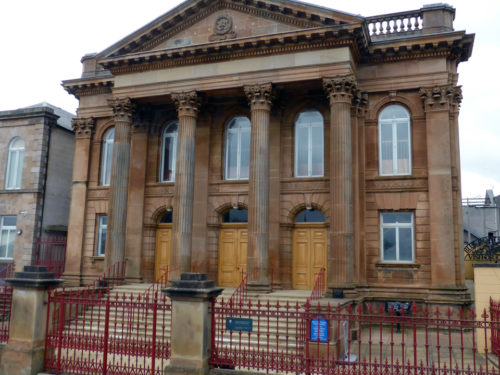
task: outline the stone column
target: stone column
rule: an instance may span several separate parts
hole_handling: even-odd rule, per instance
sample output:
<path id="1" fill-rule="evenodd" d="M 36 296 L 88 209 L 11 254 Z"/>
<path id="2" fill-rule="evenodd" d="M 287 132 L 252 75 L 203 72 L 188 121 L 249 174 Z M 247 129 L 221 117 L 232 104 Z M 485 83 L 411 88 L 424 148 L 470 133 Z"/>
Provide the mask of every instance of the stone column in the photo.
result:
<path id="1" fill-rule="evenodd" d="M 170 363 L 165 370 L 166 374 L 184 375 L 189 374 L 204 375 L 209 373 L 209 360 L 210 356 L 212 312 L 210 308 L 211 302 L 222 292 L 223 288 L 215 287 L 215 283 L 206 279 L 206 274 L 182 273 L 179 280 L 172 280 L 172 286 L 163 291 L 172 301 L 172 313 L 171 352 Z"/>
<path id="2" fill-rule="evenodd" d="M 144 196 L 146 180 L 148 141 L 148 135 L 149 125 L 151 121 L 151 111 L 143 108 L 132 128 L 130 152 L 130 167 L 129 176 L 127 209 L 125 247 L 125 256 L 127 260 L 126 274 L 126 278 L 133 281 L 139 281 L 141 278 L 141 268 L 143 237 L 144 201 Z"/>
<path id="3" fill-rule="evenodd" d="M 433 202 L 429 207 L 430 227 L 431 271 L 432 287 L 437 288 L 450 288 L 456 286 L 455 263 L 454 222 L 452 188 L 452 157 L 450 137 L 450 107 L 454 89 L 452 85 L 420 89 L 420 95 L 424 102 L 426 122 L 427 146 L 429 202 Z"/>
<path id="4" fill-rule="evenodd" d="M 269 273 L 269 158 L 269 129 L 272 98 L 272 83 L 268 83 L 243 87 L 251 108 L 251 142 L 248 205 L 249 209 L 248 216 L 247 272 L 251 275 L 249 279 L 249 287 L 258 290 L 266 290 L 270 288 Z"/>
<path id="5" fill-rule="evenodd" d="M 189 272 L 191 269 L 191 255 L 194 185 L 195 155 L 195 138 L 197 117 L 200 104 L 198 96 L 195 91 L 178 93 L 171 94 L 177 108 L 179 125 L 178 130 L 178 138 L 174 200 L 173 237 L 171 256 L 172 278 L 176 280 L 181 272 Z"/>
<path id="6" fill-rule="evenodd" d="M 0 375 L 22 374 L 29 375 L 39 374 L 43 369 L 47 314 L 47 291 L 49 287 L 56 287 L 63 281 L 55 278 L 55 274 L 47 272 L 47 267 L 33 266 L 25 266 L 23 272 L 16 272 L 14 278 L 6 280 L 7 284 L 13 287 L 13 292 L 8 343 L 1 353 L 0 366 Z"/>
<path id="7" fill-rule="evenodd" d="M 68 223 L 68 232 L 64 279 L 69 286 L 80 286 L 81 282 L 81 268 L 82 264 L 85 221 L 87 202 L 87 196 L 89 172 L 90 149 L 91 141 L 94 129 L 94 118 L 78 118 L 73 120 L 72 125 L 75 132 L 75 145 L 70 209 Z"/>
<path id="8" fill-rule="evenodd" d="M 109 103 L 113 109 L 115 126 L 115 133 L 113 149 L 112 165 L 110 183 L 110 202 L 108 214 L 108 231 L 107 242 L 108 244 L 105 256 L 106 260 L 106 266 L 109 267 L 118 262 L 125 260 L 125 241 L 127 210 L 128 189 L 129 183 L 130 151 L 131 130 L 134 116 L 135 106 L 129 98 L 111 100 Z"/>
<path id="9" fill-rule="evenodd" d="M 334 297 L 343 297 L 345 289 L 353 289 L 353 186 L 352 165 L 351 110 L 353 95 L 356 91 L 356 82 L 353 75 L 323 79 L 323 85 L 330 102 L 330 203 L 330 239 L 327 270 L 327 284 Z"/>

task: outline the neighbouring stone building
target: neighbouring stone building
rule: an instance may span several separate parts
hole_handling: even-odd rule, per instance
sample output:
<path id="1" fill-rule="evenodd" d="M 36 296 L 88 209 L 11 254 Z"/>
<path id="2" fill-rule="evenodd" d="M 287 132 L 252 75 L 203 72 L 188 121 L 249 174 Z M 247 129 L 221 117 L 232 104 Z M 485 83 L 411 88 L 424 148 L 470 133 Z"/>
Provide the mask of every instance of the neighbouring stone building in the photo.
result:
<path id="1" fill-rule="evenodd" d="M 435 303 L 467 303 L 469 299 L 464 283 L 458 132 L 458 114 L 462 96 L 456 67 L 471 56 L 474 35 L 452 29 L 455 9 L 440 3 L 412 11 L 365 17 L 289 0 L 189 0 L 98 54 L 84 55 L 82 77 L 64 82 L 65 89 L 81 100 L 75 122 L 76 143 L 65 279 L 71 284 L 84 284 L 115 262 L 127 259 L 127 279 L 152 281 L 167 264 L 175 277 L 184 271 L 205 272 L 221 286 L 237 285 L 242 271 L 250 274 L 250 287 L 263 290 L 273 287 L 311 290 L 320 268 L 326 268 L 328 290 L 335 296 L 410 299 Z"/>
<path id="2" fill-rule="evenodd" d="M 74 133 L 70 126 L 74 115 L 47 103 L 41 103 L 30 107 L 0 112 L 0 264 L 16 262 L 16 269 L 20 270 L 25 265 L 31 265 L 36 238 L 45 235 L 58 235 L 65 234 L 67 230 L 70 201 L 72 168 L 74 151 Z"/>

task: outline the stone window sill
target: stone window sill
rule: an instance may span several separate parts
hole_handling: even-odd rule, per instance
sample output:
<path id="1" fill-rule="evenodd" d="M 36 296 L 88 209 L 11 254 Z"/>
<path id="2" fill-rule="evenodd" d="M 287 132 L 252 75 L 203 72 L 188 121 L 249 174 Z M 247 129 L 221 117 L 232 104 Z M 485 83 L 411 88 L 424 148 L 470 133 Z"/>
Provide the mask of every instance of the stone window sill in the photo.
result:
<path id="1" fill-rule="evenodd" d="M 104 261 L 105 259 L 105 257 L 103 256 L 91 256 L 90 258 L 92 263 Z"/>
<path id="2" fill-rule="evenodd" d="M 381 268 L 402 269 L 417 269 L 421 267 L 421 265 L 420 264 L 412 263 L 408 263 L 388 262 L 379 262 L 375 264 L 377 268 Z"/>

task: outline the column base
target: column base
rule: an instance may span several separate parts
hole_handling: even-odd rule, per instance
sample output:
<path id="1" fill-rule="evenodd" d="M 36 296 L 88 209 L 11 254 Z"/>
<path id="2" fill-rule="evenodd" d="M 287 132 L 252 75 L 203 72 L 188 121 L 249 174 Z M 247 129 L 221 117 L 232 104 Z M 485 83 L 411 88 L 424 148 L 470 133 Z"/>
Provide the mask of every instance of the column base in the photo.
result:
<path id="1" fill-rule="evenodd" d="M 260 282 L 256 281 L 258 282 L 249 282 L 247 286 L 247 290 L 253 292 L 257 292 L 270 293 L 272 290 L 271 286 L 269 282 Z"/>

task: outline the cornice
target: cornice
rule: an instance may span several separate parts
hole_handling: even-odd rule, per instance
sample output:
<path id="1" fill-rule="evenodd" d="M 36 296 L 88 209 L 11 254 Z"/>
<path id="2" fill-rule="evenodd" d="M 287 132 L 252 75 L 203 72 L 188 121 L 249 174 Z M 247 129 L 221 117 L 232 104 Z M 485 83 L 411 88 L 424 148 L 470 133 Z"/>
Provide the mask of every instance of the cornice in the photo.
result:
<path id="1" fill-rule="evenodd" d="M 256 37 L 241 38 L 165 50 L 140 53 L 103 59 L 99 63 L 115 75 L 181 66 L 218 62 L 248 57 L 280 54 L 300 51 L 330 48 L 345 46 L 350 46 L 355 59 L 359 59 L 360 49 L 364 49 L 362 34 L 362 28 L 360 24 L 347 25 L 316 28 L 268 35 Z"/>
<path id="2" fill-rule="evenodd" d="M 111 93 L 114 85 L 114 78 L 110 77 L 104 78 L 79 79 L 63 81 L 62 85 L 65 90 L 70 94 L 74 95 L 78 100 L 80 97 L 87 96 L 105 94 Z"/>

